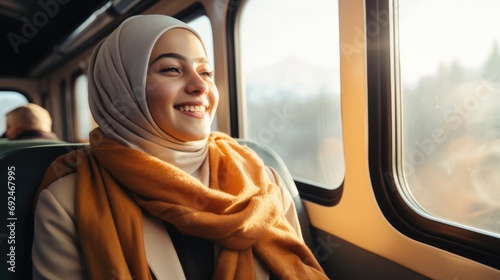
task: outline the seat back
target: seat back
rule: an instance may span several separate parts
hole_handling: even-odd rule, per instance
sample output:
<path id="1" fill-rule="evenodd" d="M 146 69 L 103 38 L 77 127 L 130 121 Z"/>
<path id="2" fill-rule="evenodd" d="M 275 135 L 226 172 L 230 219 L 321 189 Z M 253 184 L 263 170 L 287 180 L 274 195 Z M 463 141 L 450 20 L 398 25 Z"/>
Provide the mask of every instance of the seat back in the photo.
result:
<path id="1" fill-rule="evenodd" d="M 27 147 L 32 146 L 36 146 L 54 144 L 62 144 L 66 142 L 64 142 L 59 140 L 43 139 L 36 139 L 14 140 L 9 140 L 5 139 L 5 140 L 1 139 L 3 140 L 0 140 L 0 155 L 4 153 L 15 149 Z"/>
<path id="2" fill-rule="evenodd" d="M 313 250 L 314 243 L 312 237 L 309 220 L 306 210 L 299 195 L 299 193 L 294 181 L 285 164 L 281 158 L 273 149 L 268 146 L 255 141 L 244 139 L 236 139 L 239 144 L 244 145 L 256 152 L 266 165 L 273 168 L 280 176 L 291 195 L 296 208 L 304 240 L 310 249 Z"/>
<path id="3" fill-rule="evenodd" d="M 0 272 L 0 279 L 6 280 L 11 279 L 32 279 L 32 270 L 31 251 L 33 235 L 33 204 L 35 195 L 41 180 L 48 166 L 59 156 L 86 145 L 84 144 L 67 144 L 59 144 L 36 146 L 15 149 L 0 155 L 0 169 L 1 199 L 0 204 L 2 208 L 0 212 L 0 220 L 7 224 L 0 229 L 0 260 L 3 268 Z"/>

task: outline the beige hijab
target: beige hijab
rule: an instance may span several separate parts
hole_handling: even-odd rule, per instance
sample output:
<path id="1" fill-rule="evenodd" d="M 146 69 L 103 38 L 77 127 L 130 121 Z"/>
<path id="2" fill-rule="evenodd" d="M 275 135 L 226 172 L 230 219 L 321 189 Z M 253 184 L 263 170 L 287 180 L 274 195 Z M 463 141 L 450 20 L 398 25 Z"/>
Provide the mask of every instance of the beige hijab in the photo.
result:
<path id="1" fill-rule="evenodd" d="M 92 114 L 96 122 L 105 135 L 121 144 L 147 153 L 177 166 L 195 177 L 199 177 L 200 168 L 207 157 L 206 139 L 193 142 L 183 142 L 173 137 L 158 127 L 150 113 L 147 105 L 146 86 L 146 73 L 151 52 L 158 38 L 165 32 L 174 28 L 184 28 L 194 33 L 201 40 L 200 36 L 188 25 L 174 18 L 162 15 L 143 15 L 131 17 L 126 20 L 104 40 L 99 43 L 92 54 L 88 70 L 89 84 L 89 103 Z"/>

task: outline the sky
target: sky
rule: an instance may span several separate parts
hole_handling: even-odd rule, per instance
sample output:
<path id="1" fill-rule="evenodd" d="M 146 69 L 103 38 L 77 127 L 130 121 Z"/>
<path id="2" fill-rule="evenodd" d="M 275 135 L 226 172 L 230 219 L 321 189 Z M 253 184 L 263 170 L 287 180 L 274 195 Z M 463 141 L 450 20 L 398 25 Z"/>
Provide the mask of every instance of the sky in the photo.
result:
<path id="1" fill-rule="evenodd" d="M 243 65 L 246 72 L 250 72 L 261 67 L 281 61 L 288 57 L 294 56 L 313 65 L 329 68 L 338 68 L 339 62 L 339 48 L 338 5 L 337 1 L 329 0 L 296 1 L 284 0 L 274 0 L 270 1 L 260 0 L 250 0 L 244 9 L 241 20 L 241 35 L 243 59 Z"/>
<path id="2" fill-rule="evenodd" d="M 466 68 L 475 68 L 480 67 L 491 53 L 494 42 L 500 43 L 500 33 L 498 29 L 500 5 L 500 0 L 473 0 L 468 1 L 446 0 L 400 0 L 399 10 L 401 56 L 401 62 L 403 66 L 403 79 L 410 84 L 414 83 L 421 76 L 435 73 L 441 63 L 449 65 L 455 60 Z"/>

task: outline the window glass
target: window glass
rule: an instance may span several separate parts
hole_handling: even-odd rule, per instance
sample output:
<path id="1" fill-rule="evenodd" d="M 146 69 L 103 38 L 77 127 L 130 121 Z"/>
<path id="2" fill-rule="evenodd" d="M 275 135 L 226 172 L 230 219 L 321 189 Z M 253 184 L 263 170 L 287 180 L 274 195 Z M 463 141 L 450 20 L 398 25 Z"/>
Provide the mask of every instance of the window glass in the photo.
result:
<path id="1" fill-rule="evenodd" d="M 91 114 L 88 101 L 88 83 L 86 74 L 81 74 L 75 79 L 74 84 L 74 90 L 76 105 L 76 117 L 77 127 L 76 125 L 77 141 L 80 142 L 89 142 L 89 132 L 97 126 Z"/>
<path id="2" fill-rule="evenodd" d="M 206 15 L 202 15 L 191 21 L 187 22 L 187 24 L 198 32 L 202 39 L 206 49 L 208 58 L 211 64 L 213 70 L 215 70 L 214 55 L 213 37 L 210 19 Z M 215 131 L 217 130 L 217 116 L 215 116 L 212 125 L 212 130 Z"/>
<path id="3" fill-rule="evenodd" d="M 269 1 L 259 0 L 249 0 L 245 6 L 241 18 L 241 55 L 245 87 L 246 103 L 247 137 L 270 146 L 282 157 L 294 178 L 299 181 L 308 182 L 329 189 L 334 189 L 342 183 L 345 172 L 341 128 L 339 34 L 338 2 L 330 0 L 298 1 L 282 0 Z"/>
<path id="4" fill-rule="evenodd" d="M 6 130 L 6 114 L 12 110 L 16 108 L 29 102 L 26 97 L 22 94 L 18 92 L 14 91 L 0 91 L 0 104 L 2 104 L 0 107 L 0 135 L 4 134 Z"/>
<path id="5" fill-rule="evenodd" d="M 419 213 L 432 219 L 500 237 L 500 146 L 500 33 L 496 31 L 500 2 L 492 0 L 456 1 L 400 0 L 397 8 L 399 20 L 399 34 L 401 75 L 402 135 L 401 164 L 407 188 L 403 190 L 411 203 Z"/>

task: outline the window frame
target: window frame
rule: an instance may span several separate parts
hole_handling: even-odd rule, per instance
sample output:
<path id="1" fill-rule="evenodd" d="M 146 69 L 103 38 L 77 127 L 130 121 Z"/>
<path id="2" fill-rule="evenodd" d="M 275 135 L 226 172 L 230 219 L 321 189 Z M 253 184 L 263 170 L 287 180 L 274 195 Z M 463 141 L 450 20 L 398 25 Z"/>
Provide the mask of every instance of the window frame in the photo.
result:
<path id="1" fill-rule="evenodd" d="M 70 113 L 74 111 L 72 107 L 72 97 L 71 90 L 68 90 L 68 83 L 66 79 L 61 79 L 59 83 L 60 104 L 61 112 L 61 116 L 67 116 L 66 118 L 62 118 L 63 135 L 63 139 L 66 139 L 66 141 L 73 141 L 73 135 L 74 135 L 72 126 L 73 120 L 73 115 Z"/>
<path id="2" fill-rule="evenodd" d="M 73 114 L 72 119 L 73 126 L 72 127 L 72 139 L 79 143 L 85 143 L 90 140 L 87 138 L 80 138 L 80 127 L 79 120 L 80 116 L 78 110 L 78 103 L 77 105 L 78 100 L 76 86 L 78 80 L 81 76 L 85 76 L 88 79 L 86 71 L 82 67 L 81 69 L 75 70 L 71 76 L 70 88 L 71 96 L 71 106 Z M 89 115 L 93 120 L 92 114 Z M 88 91 L 87 94 L 88 97 Z"/>
<path id="3" fill-rule="evenodd" d="M 174 15 L 173 17 L 176 18 L 181 21 L 186 22 L 192 21 L 201 16 L 205 16 L 209 17 L 204 7 L 201 3 L 197 2 L 189 7 Z"/>
<path id="4" fill-rule="evenodd" d="M 428 219 L 411 209 L 397 189 L 398 185 L 403 186 L 405 181 L 401 173 L 402 168 L 398 164 L 397 158 L 399 154 L 397 144 L 397 138 L 402 130 L 398 127 L 397 118 L 400 108 L 396 107 L 398 101 L 394 91 L 397 87 L 398 63 L 393 46 L 397 45 L 395 38 L 394 18 L 390 19 L 391 24 L 378 26 L 378 32 L 366 34 L 367 49 L 368 113 L 369 161 L 370 175 L 376 199 L 385 217 L 397 230 L 413 239 L 476 261 L 500 270 L 500 239 L 473 231 Z M 391 7 L 393 0 L 366 0 L 365 18 L 366 29 L 374 27 L 369 25 L 378 20 L 374 17 L 384 11 L 389 11 L 389 15 L 393 15 Z"/>

